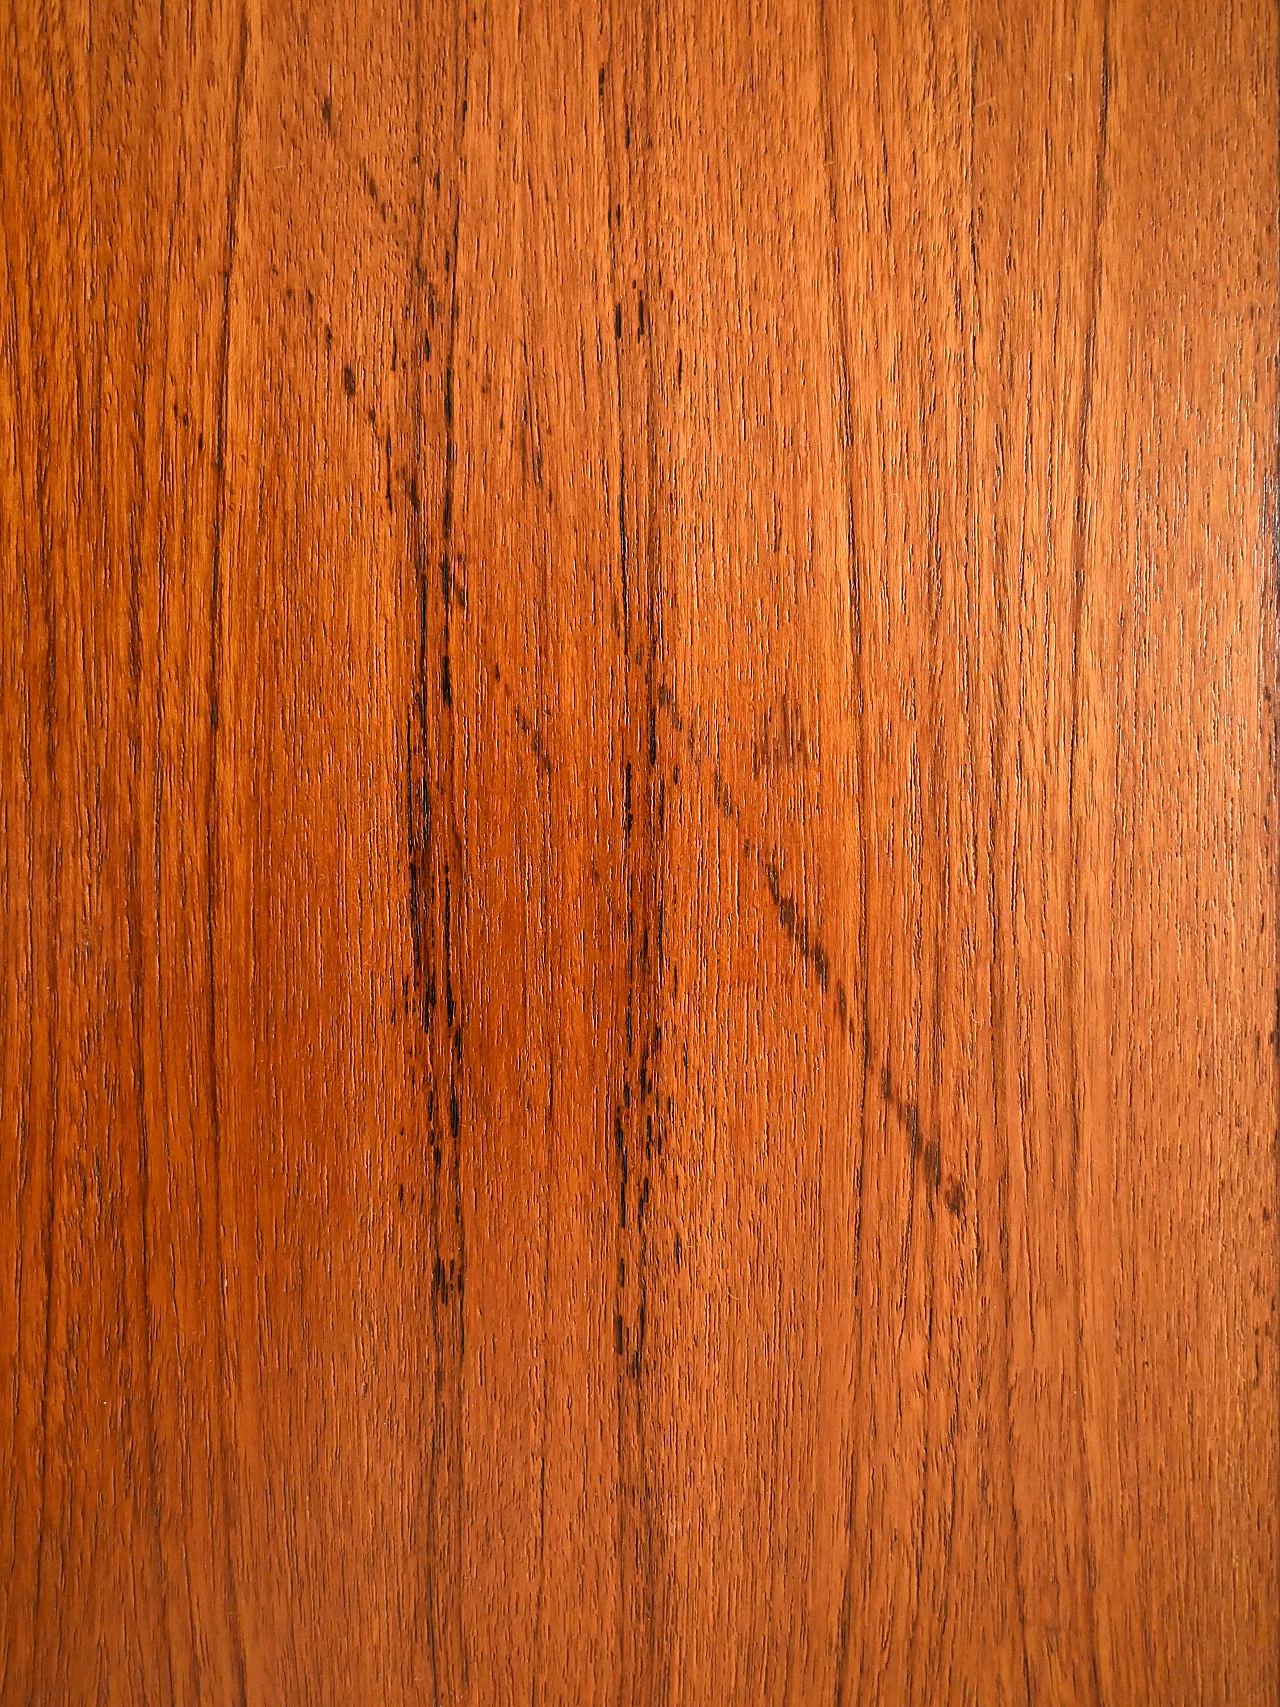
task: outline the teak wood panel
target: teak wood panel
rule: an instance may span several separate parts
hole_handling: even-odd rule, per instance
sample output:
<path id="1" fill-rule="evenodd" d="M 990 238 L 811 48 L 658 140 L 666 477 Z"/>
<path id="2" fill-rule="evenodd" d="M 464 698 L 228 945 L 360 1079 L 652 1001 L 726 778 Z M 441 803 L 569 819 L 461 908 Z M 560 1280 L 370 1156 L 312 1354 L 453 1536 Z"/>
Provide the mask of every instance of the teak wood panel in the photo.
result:
<path id="1" fill-rule="evenodd" d="M 5 1703 L 1275 1703 L 1280 1685 L 1280 1366 L 1277 1359 L 1277 14 L 1261 4 L 723 4 L 718 0 L 329 5 L 12 0 L 0 22 L 1 998 L 0 1693 Z"/>

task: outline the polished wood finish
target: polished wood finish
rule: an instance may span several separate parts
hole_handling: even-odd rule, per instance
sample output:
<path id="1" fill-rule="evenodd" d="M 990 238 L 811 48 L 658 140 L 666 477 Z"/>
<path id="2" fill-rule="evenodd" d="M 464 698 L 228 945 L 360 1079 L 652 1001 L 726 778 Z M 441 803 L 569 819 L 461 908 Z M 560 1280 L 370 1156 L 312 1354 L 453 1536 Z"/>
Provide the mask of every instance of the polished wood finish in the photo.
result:
<path id="1" fill-rule="evenodd" d="M 1280 1367 L 1277 1360 L 1277 14 L 1261 4 L 622 4 L 60 6 L 15 0 L 0 27 L 0 636 L 1 642 L 0 1695 L 5 1702 L 1265 1703 L 1280 1692 Z"/>

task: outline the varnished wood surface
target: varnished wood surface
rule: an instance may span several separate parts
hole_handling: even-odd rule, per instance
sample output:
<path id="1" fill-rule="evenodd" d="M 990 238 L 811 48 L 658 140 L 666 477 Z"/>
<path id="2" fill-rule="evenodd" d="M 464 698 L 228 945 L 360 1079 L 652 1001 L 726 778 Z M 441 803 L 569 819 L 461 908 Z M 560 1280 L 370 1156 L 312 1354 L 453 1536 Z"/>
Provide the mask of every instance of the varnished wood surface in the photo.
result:
<path id="1" fill-rule="evenodd" d="M 0 1695 L 5 1703 L 1274 1703 L 1280 1690 L 1280 1368 L 1277 1361 L 1277 14 L 1262 4 L 610 4 L 70 6 L 14 0 L 0 22 L 0 640 L 0 929 Z"/>

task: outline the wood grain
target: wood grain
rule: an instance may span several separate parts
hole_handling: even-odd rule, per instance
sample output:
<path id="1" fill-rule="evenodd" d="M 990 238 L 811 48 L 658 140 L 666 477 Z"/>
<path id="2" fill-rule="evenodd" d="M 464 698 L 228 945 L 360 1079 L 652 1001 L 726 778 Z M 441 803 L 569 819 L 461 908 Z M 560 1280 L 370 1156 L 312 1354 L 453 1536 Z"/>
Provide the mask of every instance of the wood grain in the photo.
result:
<path id="1" fill-rule="evenodd" d="M 1265 1703 L 1280 1698 L 1277 693 L 1280 32 L 1274 8 L 1104 0 L 857 6 L 646 0 L 645 5 L 99 5 L 13 0 L 0 25 L 0 634 L 1 638 L 0 1697 L 6 1702 Z"/>

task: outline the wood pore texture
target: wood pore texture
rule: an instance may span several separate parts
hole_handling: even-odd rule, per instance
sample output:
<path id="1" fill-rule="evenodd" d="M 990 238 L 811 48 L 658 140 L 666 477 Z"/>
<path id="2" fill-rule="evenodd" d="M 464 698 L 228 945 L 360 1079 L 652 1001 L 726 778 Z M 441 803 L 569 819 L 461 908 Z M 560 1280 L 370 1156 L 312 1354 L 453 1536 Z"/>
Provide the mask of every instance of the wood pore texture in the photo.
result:
<path id="1" fill-rule="evenodd" d="M 1280 1692 L 1280 1367 L 1277 1352 L 1277 12 L 1264 4 L 723 4 L 718 0 L 117 4 L 12 0 L 0 21 L 0 641 L 0 931 L 0 1699 L 44 1703 L 1273 1704 Z"/>

